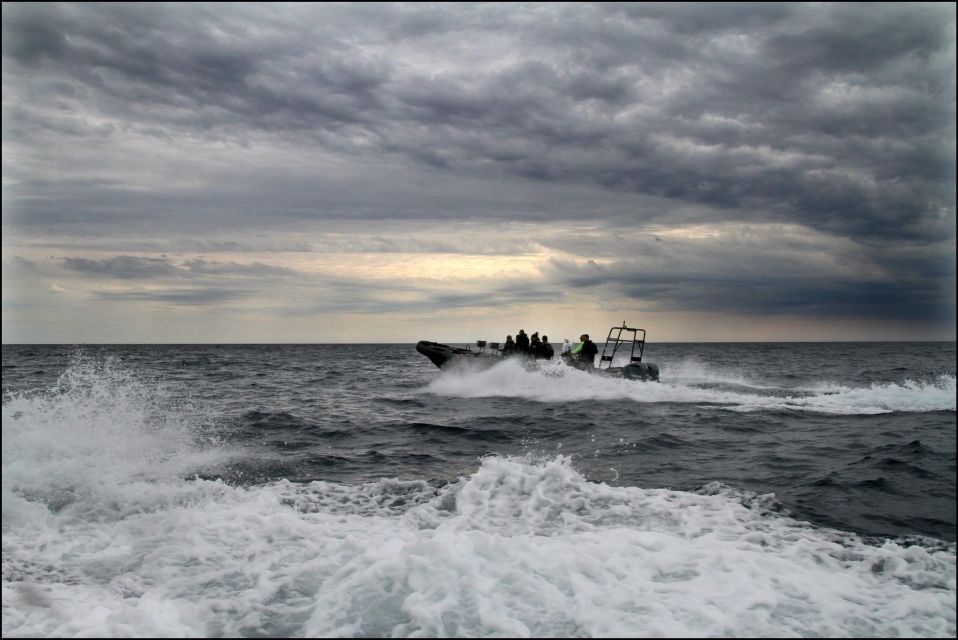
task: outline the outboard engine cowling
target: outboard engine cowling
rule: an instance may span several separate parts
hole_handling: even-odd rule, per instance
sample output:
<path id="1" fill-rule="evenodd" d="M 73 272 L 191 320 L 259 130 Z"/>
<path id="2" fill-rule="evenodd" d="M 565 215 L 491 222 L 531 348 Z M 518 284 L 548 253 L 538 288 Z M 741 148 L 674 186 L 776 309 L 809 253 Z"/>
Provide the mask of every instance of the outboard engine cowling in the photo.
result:
<path id="1" fill-rule="evenodd" d="M 623 377 L 627 379 L 659 381 L 659 370 L 655 364 L 639 362 L 626 365 L 623 369 Z"/>

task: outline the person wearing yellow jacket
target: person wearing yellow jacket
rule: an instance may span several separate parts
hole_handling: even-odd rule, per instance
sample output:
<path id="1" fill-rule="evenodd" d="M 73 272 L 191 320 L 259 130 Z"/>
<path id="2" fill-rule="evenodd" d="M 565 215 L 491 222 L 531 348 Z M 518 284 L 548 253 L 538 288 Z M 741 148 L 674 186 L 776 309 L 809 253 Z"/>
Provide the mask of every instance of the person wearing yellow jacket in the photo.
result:
<path id="1" fill-rule="evenodd" d="M 573 348 L 571 354 L 579 356 L 579 368 L 587 370 L 594 368 L 594 359 L 598 352 L 597 346 L 591 340 L 588 333 L 580 335 L 580 343 Z"/>

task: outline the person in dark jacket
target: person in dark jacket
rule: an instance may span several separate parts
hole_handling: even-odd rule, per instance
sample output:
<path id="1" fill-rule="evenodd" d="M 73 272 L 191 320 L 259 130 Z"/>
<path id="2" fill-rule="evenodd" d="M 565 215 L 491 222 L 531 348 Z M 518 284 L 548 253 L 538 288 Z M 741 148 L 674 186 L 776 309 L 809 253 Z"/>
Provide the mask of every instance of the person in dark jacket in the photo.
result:
<path id="1" fill-rule="evenodd" d="M 528 336 L 523 329 L 520 329 L 516 337 L 515 342 L 517 352 L 524 354 L 528 354 L 530 349 L 530 340 Z"/>
<path id="2" fill-rule="evenodd" d="M 553 346 L 549 342 L 547 336 L 543 335 L 542 340 L 540 346 L 540 358 L 550 360 L 554 357 L 554 350 Z"/>
<path id="3" fill-rule="evenodd" d="M 529 351 L 531 356 L 534 358 L 540 357 L 540 351 L 541 343 L 539 337 L 538 332 L 534 332 L 531 336 Z"/>
<path id="4" fill-rule="evenodd" d="M 584 334 L 580 336 L 580 344 L 571 352 L 579 356 L 580 369 L 589 370 L 594 369 L 594 359 L 598 352 L 597 346 L 591 340 L 588 334 Z"/>
<path id="5" fill-rule="evenodd" d="M 508 356 L 514 354 L 516 350 L 516 344 L 513 339 L 512 335 L 507 335 L 506 340 L 502 348 L 501 352 L 503 356 Z"/>

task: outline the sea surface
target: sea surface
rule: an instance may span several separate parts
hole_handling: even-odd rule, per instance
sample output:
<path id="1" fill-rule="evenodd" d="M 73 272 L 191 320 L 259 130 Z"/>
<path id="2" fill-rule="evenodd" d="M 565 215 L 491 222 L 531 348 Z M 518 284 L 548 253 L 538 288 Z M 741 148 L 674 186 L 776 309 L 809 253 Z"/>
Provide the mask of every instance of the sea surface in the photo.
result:
<path id="1" fill-rule="evenodd" d="M 956 637 L 956 343 L 938 343 L 648 344 L 645 359 L 660 366 L 660 383 L 612 379 L 549 363 L 537 368 L 510 359 L 485 370 L 438 370 L 410 344 L 364 345 L 2 346 L 2 636 L 7 637 L 449 637 Z"/>

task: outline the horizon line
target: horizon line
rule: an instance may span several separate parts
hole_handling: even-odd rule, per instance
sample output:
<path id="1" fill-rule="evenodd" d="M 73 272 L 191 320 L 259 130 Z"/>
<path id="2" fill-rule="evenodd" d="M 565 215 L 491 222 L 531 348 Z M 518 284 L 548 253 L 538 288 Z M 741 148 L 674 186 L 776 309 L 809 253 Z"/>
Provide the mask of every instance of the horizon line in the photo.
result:
<path id="1" fill-rule="evenodd" d="M 369 341 L 289 342 L 89 342 L 0 342 L 1 347 L 12 346 L 259 346 L 263 345 L 282 346 L 343 345 L 414 345 L 421 341 L 385 341 L 381 342 Z M 860 339 L 856 340 L 842 339 L 840 340 L 756 340 L 752 341 L 736 340 L 694 340 L 646 341 L 646 344 L 813 344 L 868 343 L 955 343 L 957 339 Z M 476 340 L 466 341 L 445 341 L 451 344 L 474 344 Z"/>

